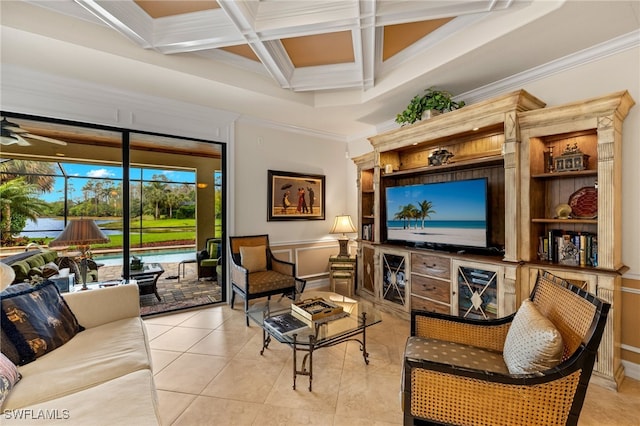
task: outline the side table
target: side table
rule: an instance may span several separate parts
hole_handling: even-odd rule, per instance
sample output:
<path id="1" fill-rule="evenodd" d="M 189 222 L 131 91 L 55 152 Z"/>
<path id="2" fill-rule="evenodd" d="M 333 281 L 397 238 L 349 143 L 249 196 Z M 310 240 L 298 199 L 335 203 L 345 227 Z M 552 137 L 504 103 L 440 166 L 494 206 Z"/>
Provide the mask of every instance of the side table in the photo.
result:
<path id="1" fill-rule="evenodd" d="M 353 295 L 356 278 L 356 271 L 357 257 L 355 256 L 344 257 L 336 256 L 331 256 L 329 260 L 330 291 L 350 297 Z M 342 291 L 338 290 L 337 287 L 341 289 Z"/>

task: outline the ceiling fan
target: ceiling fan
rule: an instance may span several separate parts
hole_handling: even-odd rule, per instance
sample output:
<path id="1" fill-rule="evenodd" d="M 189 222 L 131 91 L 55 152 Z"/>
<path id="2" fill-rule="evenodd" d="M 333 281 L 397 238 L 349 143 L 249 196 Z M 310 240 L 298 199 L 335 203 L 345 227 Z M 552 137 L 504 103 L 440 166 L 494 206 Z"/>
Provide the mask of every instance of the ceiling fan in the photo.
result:
<path id="1" fill-rule="evenodd" d="M 1 132 L 0 145 L 9 145 L 16 144 L 20 146 L 30 146 L 32 141 L 41 141 L 65 146 L 68 144 L 63 141 L 47 137 L 34 134 L 28 131 L 23 129 L 17 124 L 9 122 L 4 116 L 0 122 L 1 128 Z"/>

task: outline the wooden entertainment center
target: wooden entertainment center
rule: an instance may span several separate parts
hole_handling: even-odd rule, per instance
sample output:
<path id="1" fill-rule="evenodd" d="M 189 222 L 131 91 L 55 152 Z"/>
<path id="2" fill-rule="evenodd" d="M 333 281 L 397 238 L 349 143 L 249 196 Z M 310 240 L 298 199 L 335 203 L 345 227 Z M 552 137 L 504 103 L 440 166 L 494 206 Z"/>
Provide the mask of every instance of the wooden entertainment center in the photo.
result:
<path id="1" fill-rule="evenodd" d="M 594 378 L 615 389 L 625 376 L 620 360 L 620 298 L 621 274 L 625 271 L 621 250 L 621 186 L 622 124 L 634 101 L 626 91 L 561 106 L 545 108 L 545 103 L 523 90 L 519 90 L 369 138 L 374 151 L 353 159 L 358 169 L 359 219 L 357 294 L 388 310 L 407 317 L 411 309 L 422 309 L 477 318 L 495 318 L 512 314 L 531 292 L 538 270 L 545 270 L 579 285 L 613 305 L 599 351 Z M 486 177 L 488 210 L 488 250 L 438 250 L 386 243 L 385 187 L 455 181 Z M 430 165 L 429 156 L 443 148 L 454 155 L 446 164 Z M 574 214 L 567 217 L 567 204 Z"/>

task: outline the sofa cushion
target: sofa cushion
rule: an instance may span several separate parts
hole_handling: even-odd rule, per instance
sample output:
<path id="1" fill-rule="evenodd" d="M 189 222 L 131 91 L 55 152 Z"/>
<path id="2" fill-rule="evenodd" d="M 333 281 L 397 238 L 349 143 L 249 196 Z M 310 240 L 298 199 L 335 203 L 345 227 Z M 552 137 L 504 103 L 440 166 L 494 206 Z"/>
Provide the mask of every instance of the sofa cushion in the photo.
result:
<path id="1" fill-rule="evenodd" d="M 44 265 L 41 269 L 42 269 L 42 275 L 46 278 L 48 278 L 57 274 L 58 274 L 59 270 L 58 266 L 53 262 L 49 262 Z"/>
<path id="2" fill-rule="evenodd" d="M 37 285 L 21 284 L 12 285 L 0 293 L 1 301 L 0 318 L 2 329 L 17 350 L 20 358 L 18 365 L 23 365 L 33 361 L 37 358 L 63 345 L 83 329 L 60 294 L 56 285 L 51 281 L 46 281 Z"/>
<path id="3" fill-rule="evenodd" d="M 29 264 L 31 268 L 39 268 L 45 265 L 45 260 L 42 254 L 36 254 L 24 260 Z"/>
<path id="4" fill-rule="evenodd" d="M 287 275 L 271 270 L 250 273 L 248 277 L 249 287 L 249 294 L 256 294 L 281 289 L 290 288 L 295 286 L 295 279 L 293 276 Z"/>
<path id="5" fill-rule="evenodd" d="M 267 271 L 266 245 L 260 245 L 258 246 L 243 246 L 239 247 L 241 260 L 241 265 L 249 271 L 250 273 L 254 272 Z"/>
<path id="6" fill-rule="evenodd" d="M 2 408 L 4 404 L 4 401 L 15 384 L 20 380 L 21 376 L 13 362 L 3 354 L 0 354 L 0 408 Z"/>
<path id="7" fill-rule="evenodd" d="M 41 254 L 43 257 L 45 261 L 45 263 L 53 262 L 58 256 L 57 252 L 54 250 L 44 250 Z"/>
<path id="8" fill-rule="evenodd" d="M 551 321 L 542 315 L 530 300 L 526 298 L 517 312 L 507 333 L 503 351 L 504 360 L 511 374 L 522 374 L 537 373 L 555 366 L 559 364 L 562 358 L 563 350 L 563 342 L 562 337 Z"/>
<path id="9" fill-rule="evenodd" d="M 20 356 L 15 346 L 9 339 L 4 330 L 5 329 L 0 329 L 0 345 L 1 353 L 3 354 L 15 364 L 17 365 L 20 360 Z"/>
<path id="10" fill-rule="evenodd" d="M 159 412 L 156 392 L 151 370 L 144 369 L 118 377 L 104 383 L 51 400 L 35 402 L 24 410 L 16 413 L 55 413 L 53 417 L 32 422 L 26 422 L 24 418 L 19 418 L 10 411 L 4 413 L 2 424 L 23 426 L 30 424 L 63 425 L 67 426 L 74 425 L 82 426 L 91 425 L 130 425 L 143 426 L 150 425 L 157 426 L 159 422 Z M 19 387 L 24 384 L 20 382 Z"/>
<path id="11" fill-rule="evenodd" d="M 21 260 L 23 261 L 18 261 L 11 264 L 12 269 L 14 270 L 15 274 L 14 283 L 22 283 L 25 279 L 29 279 L 29 272 L 31 267 L 25 260 Z"/>
<path id="12" fill-rule="evenodd" d="M 507 374 L 508 370 L 504 362 L 502 354 L 498 352 L 463 344 L 435 339 L 415 336 L 410 336 L 406 342 L 404 358 L 420 361 L 428 361 L 457 366 L 472 369 Z"/>
<path id="13" fill-rule="evenodd" d="M 144 323 L 140 317 L 132 317 L 111 322 L 85 330 L 77 335 L 63 346 L 41 357 L 35 362 L 18 367 L 23 378 L 6 400 L 6 408 L 14 409 L 29 406 L 40 402 L 62 397 L 106 382 L 135 371 L 151 368 L 150 351 Z"/>

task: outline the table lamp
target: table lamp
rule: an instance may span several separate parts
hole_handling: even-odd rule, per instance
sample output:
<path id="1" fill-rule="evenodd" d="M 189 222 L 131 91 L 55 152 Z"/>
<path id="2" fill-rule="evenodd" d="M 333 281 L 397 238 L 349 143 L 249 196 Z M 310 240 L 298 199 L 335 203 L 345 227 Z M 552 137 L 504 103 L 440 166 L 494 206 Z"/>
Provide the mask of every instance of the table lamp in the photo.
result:
<path id="1" fill-rule="evenodd" d="M 78 219 L 70 221 L 60 235 L 55 239 L 49 243 L 49 247 L 60 246 L 77 246 L 81 254 L 81 260 L 80 271 L 82 282 L 82 291 L 87 289 L 86 281 L 87 271 L 87 252 L 92 244 L 109 242 L 109 240 L 92 219 Z"/>
<path id="2" fill-rule="evenodd" d="M 349 240 L 345 233 L 352 233 L 357 232 L 352 222 L 350 215 L 340 215 L 336 217 L 333 226 L 330 231 L 331 234 L 342 234 L 342 237 L 338 239 L 340 250 L 338 257 L 349 257 L 348 248 L 348 244 Z"/>

